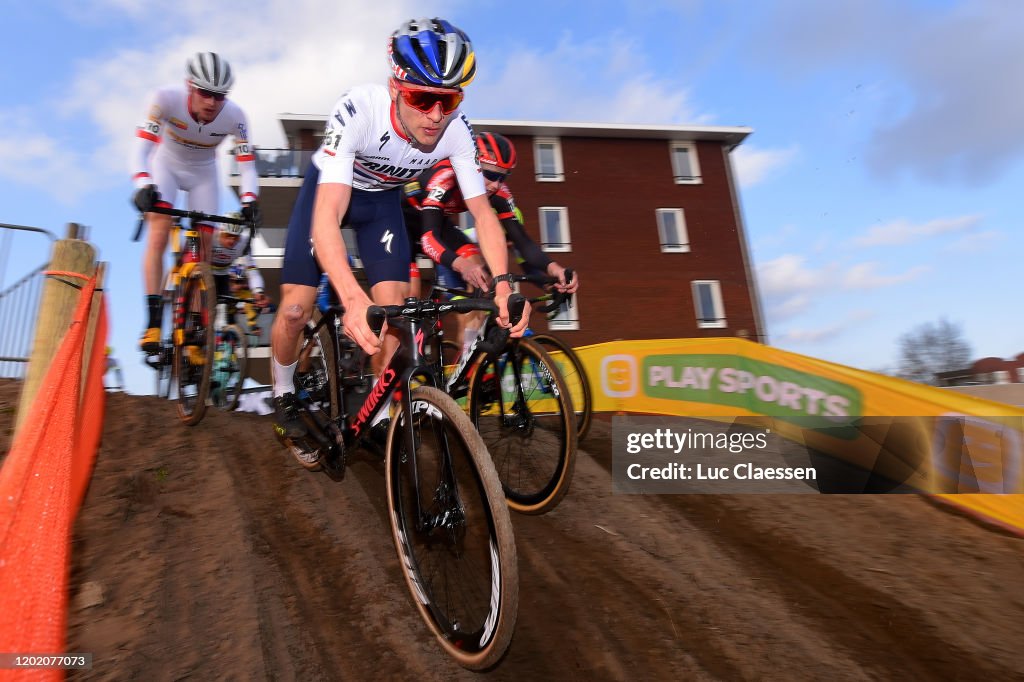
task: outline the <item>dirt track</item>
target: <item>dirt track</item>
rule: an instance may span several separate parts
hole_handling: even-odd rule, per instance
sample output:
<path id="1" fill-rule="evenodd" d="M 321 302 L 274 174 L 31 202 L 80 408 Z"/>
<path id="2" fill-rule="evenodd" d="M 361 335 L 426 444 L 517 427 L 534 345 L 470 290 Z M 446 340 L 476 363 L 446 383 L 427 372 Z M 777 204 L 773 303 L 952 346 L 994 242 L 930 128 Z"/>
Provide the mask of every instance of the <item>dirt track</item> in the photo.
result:
<path id="1" fill-rule="evenodd" d="M 370 457 L 357 457 L 344 483 L 303 471 L 272 439 L 267 418 L 243 414 L 212 414 L 197 428 L 180 427 L 166 401 L 112 394 L 94 480 L 74 535 L 72 589 L 68 650 L 94 653 L 94 669 L 70 679 L 295 679 L 751 679 L 1024 679 L 1024 589 L 1024 541 L 986 529 L 915 496 L 632 496 L 611 494 L 610 428 L 598 421 L 579 458 L 572 490 L 557 510 L 543 517 L 513 517 L 519 554 L 521 603 L 516 633 L 506 659 L 492 672 L 482 676 L 465 672 L 447 659 L 426 633 L 402 581 L 384 512 L 382 466 Z M 101 604 L 81 604 L 99 586 Z M 11 396 L 10 385 L 0 384 L 0 401 Z M 0 413 L 0 430 L 5 430 L 11 415 Z"/>

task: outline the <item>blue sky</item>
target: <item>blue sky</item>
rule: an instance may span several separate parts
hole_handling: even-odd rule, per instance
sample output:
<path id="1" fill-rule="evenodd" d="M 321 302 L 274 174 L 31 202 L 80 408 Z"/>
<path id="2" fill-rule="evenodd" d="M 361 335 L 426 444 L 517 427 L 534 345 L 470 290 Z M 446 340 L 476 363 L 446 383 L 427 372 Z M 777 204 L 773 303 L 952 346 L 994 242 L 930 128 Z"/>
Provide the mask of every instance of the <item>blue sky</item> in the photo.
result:
<path id="1" fill-rule="evenodd" d="M 6 7 L 0 97 L 0 222 L 43 227 L 62 234 L 67 221 L 85 223 L 111 272 L 112 345 L 125 368 L 130 391 L 151 392 L 152 379 L 134 349 L 143 321 L 139 245 L 129 241 L 136 217 L 130 203 L 130 150 L 149 90 L 181 79 L 186 57 L 195 50 L 217 50 L 230 60 L 238 75 L 233 97 L 248 111 L 253 140 L 261 147 L 282 146 L 277 113 L 327 113 L 340 92 L 353 84 L 385 79 L 384 39 L 401 21 L 414 16 L 444 16 L 469 32 L 478 53 L 478 77 L 468 90 L 464 111 L 476 118 L 749 126 L 755 131 L 734 154 L 742 211 L 754 257 L 771 345 L 865 369 L 895 368 L 899 336 L 920 324 L 946 318 L 962 326 L 976 357 L 1024 353 L 1024 326 L 1017 306 L 1024 171 L 1024 40 L 1024 3 L 1002 0 L 857 0 L 816 3 L 801 1 L 646 0 L 642 2 L 427 2 L 349 3 L 314 0 L 223 2 L 180 0 L 170 8 L 130 0 L 51 0 Z M 40 239 L 18 236 L 7 265 L 0 263 L 1 289 L 47 256 Z"/>

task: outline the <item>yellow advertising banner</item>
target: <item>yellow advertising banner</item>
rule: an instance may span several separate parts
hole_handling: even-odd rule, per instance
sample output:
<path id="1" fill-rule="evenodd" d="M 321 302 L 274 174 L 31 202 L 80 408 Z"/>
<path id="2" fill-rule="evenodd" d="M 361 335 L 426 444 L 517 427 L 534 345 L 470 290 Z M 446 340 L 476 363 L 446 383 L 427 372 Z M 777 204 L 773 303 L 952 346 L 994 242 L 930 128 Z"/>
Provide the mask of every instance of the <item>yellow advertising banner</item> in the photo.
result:
<path id="1" fill-rule="evenodd" d="M 736 338 L 613 341 L 576 349 L 588 375 L 595 411 L 683 416 L 761 424 L 813 450 L 838 458 L 899 485 L 929 493 L 1024 493 L 1024 409 L 824 361 Z M 1002 522 L 1024 526 L 1024 497 L 989 498 L 987 516 L 998 515 Z M 957 503 L 961 506 L 983 496 L 961 496 Z M 1005 511 L 991 511 L 992 503 Z"/>

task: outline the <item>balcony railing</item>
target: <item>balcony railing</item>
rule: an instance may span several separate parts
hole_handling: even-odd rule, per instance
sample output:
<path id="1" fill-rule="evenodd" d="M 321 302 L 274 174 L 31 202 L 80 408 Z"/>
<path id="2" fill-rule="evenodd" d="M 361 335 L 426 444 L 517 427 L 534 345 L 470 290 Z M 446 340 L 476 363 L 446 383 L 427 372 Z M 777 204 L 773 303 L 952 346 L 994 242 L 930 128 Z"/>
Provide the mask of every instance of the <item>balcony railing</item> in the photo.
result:
<path id="1" fill-rule="evenodd" d="M 304 177 L 304 171 L 316 150 L 273 149 L 255 149 L 257 174 L 261 177 L 299 178 Z M 237 160 L 232 155 L 230 171 L 231 175 L 239 175 Z"/>

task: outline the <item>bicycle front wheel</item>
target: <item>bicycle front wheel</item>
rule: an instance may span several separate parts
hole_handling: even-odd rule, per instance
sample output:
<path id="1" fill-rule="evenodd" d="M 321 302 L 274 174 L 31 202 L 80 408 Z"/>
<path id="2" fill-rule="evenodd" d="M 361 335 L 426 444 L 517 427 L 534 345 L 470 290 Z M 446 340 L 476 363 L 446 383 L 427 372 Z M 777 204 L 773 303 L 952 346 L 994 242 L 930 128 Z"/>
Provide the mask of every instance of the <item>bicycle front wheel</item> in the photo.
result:
<path id="1" fill-rule="evenodd" d="M 557 337 L 545 334 L 536 334 L 530 339 L 543 347 L 559 367 L 568 388 L 576 414 L 577 432 L 577 442 L 582 441 L 586 436 L 590 428 L 592 413 L 592 398 L 588 378 L 583 365 L 576 353 L 569 345 Z"/>
<path id="2" fill-rule="evenodd" d="M 186 278 L 179 284 L 179 298 L 183 315 L 182 319 L 176 321 L 174 336 L 174 370 L 177 382 L 178 395 L 177 408 L 179 417 L 186 425 L 196 425 L 205 414 L 214 358 L 213 313 L 216 302 L 216 288 L 211 271 L 206 263 L 197 263 Z"/>
<path id="3" fill-rule="evenodd" d="M 237 409 L 247 373 L 248 345 L 247 336 L 238 325 L 230 324 L 221 331 L 221 343 L 218 348 L 218 355 L 216 359 L 218 366 L 218 373 L 224 384 L 219 390 L 223 398 L 223 408 L 230 411 Z"/>
<path id="4" fill-rule="evenodd" d="M 464 668 L 483 671 L 501 660 L 511 640 L 518 611 L 518 570 L 513 530 L 499 480 L 483 442 L 464 413 L 449 395 L 430 387 L 418 387 L 411 392 L 412 444 L 410 448 L 405 410 L 394 418 L 387 439 L 387 495 L 391 524 L 399 562 L 419 612 L 443 649 Z"/>
<path id="5" fill-rule="evenodd" d="M 517 512 L 528 514 L 543 514 L 556 507 L 568 491 L 574 468 L 577 443 L 574 407 L 564 380 L 554 362 L 542 348 L 528 339 L 521 339 L 516 343 L 511 343 L 498 355 L 488 354 L 475 369 L 469 386 L 469 413 L 492 457 L 510 507 Z"/>

